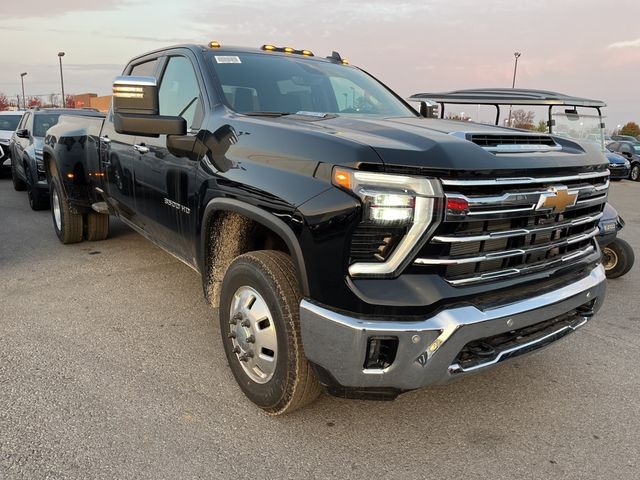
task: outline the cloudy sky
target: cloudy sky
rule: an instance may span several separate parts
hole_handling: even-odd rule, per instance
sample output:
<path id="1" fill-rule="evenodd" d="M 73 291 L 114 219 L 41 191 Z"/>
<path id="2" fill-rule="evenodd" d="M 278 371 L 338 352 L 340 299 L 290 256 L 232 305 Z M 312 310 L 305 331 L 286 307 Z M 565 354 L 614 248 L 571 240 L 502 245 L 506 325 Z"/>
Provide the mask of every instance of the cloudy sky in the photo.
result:
<path id="1" fill-rule="evenodd" d="M 353 63 L 373 73 L 404 97 L 417 92 L 479 87 L 510 87 L 515 50 L 523 53 L 518 65 L 517 87 L 553 90 L 607 101 L 608 126 L 640 119 L 640 2 L 636 0 L 471 0 L 321 1 L 281 0 L 277 2 L 250 0 L 152 0 L 25 0 L 3 2 L 0 41 L 3 53 L 0 70 L 0 91 L 13 97 L 20 92 L 20 72 L 26 71 L 25 88 L 27 95 L 60 92 L 57 51 L 65 51 L 64 64 L 66 93 L 110 93 L 110 83 L 131 56 L 170 44 L 190 42 L 204 43 L 214 38 L 225 44 L 255 46 L 270 43 L 310 49 L 320 56 L 336 50 Z"/>

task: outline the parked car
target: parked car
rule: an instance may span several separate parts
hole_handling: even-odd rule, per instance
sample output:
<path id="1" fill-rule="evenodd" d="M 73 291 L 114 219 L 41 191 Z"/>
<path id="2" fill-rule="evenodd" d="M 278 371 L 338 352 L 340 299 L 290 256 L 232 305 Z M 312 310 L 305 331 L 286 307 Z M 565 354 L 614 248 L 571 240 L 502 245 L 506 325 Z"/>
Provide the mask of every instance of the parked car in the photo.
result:
<path id="1" fill-rule="evenodd" d="M 609 163 L 610 178 L 613 180 L 620 180 L 629 178 L 631 169 L 629 160 L 622 156 L 616 153 L 606 150 L 605 155 Z"/>
<path id="2" fill-rule="evenodd" d="M 548 135 L 500 127 L 422 117 L 389 88 L 335 53 L 323 59 L 310 51 L 266 45 L 260 48 L 225 47 L 216 42 L 160 49 L 134 58 L 113 84 L 113 109 L 105 116 L 92 118 L 65 115 L 48 132 L 44 148 L 44 165 L 51 182 L 52 226 L 62 244 L 107 237 L 110 213 L 200 272 L 206 297 L 217 310 L 223 349 L 240 390 L 252 401 L 271 415 L 287 413 L 314 400 L 322 388 L 340 397 L 392 399 L 402 392 L 472 374 L 544 347 L 586 325 L 604 302 L 606 278 L 595 238 L 609 183 L 608 164 L 598 147 Z"/>
<path id="3" fill-rule="evenodd" d="M 625 223 L 623 219 L 618 214 L 614 207 L 607 203 L 602 214 L 599 224 L 600 232 L 597 239 L 602 251 L 602 260 L 607 278 L 617 278 L 627 273 L 633 266 L 635 258 L 634 252 L 630 244 L 618 236 L 619 231 L 624 227 Z"/>
<path id="4" fill-rule="evenodd" d="M 9 175 L 11 170 L 10 140 L 13 133 L 16 129 L 24 112 L 20 111 L 0 111 L 0 176 Z"/>
<path id="5" fill-rule="evenodd" d="M 32 109 L 25 112 L 17 127 L 11 137 L 10 145 L 11 159 L 11 174 L 15 190 L 27 190 L 29 203 L 33 210 L 40 210 L 49 207 L 49 186 L 43 165 L 42 152 L 45 134 L 48 129 L 56 124 L 60 115 L 64 113 L 73 113 L 77 115 L 96 115 L 97 112 L 90 110 L 62 109 Z"/>
<path id="6" fill-rule="evenodd" d="M 640 143 L 640 141 L 635 137 L 628 135 L 612 135 L 611 138 L 612 141 L 625 141 L 633 143 Z"/>
<path id="7" fill-rule="evenodd" d="M 619 154 L 628 160 L 630 164 L 630 170 L 629 179 L 636 181 L 640 181 L 640 143 L 635 143 L 628 141 L 615 141 L 609 144 L 605 147 L 610 151 Z"/>

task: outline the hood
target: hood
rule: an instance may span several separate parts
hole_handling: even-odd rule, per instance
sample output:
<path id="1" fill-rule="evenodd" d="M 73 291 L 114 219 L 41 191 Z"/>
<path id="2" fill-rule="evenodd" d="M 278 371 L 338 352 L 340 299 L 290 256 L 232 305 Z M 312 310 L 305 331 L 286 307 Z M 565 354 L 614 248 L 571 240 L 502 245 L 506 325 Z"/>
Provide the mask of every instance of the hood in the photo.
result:
<path id="1" fill-rule="evenodd" d="M 584 167 L 606 164 L 605 158 L 595 147 L 579 144 L 570 140 L 553 137 L 556 143 L 562 147 L 559 151 L 495 154 L 465 138 L 467 134 L 522 136 L 530 135 L 550 138 L 549 135 L 468 122 L 412 117 L 390 118 L 336 117 L 319 120 L 303 119 L 301 114 L 278 118 L 278 122 L 288 123 L 295 122 L 296 127 L 336 136 L 372 147 L 386 166 L 392 166 L 469 171 L 502 169 L 506 170 Z"/>
<path id="2" fill-rule="evenodd" d="M 624 164 L 628 161 L 627 160 L 626 158 L 618 154 L 611 152 L 608 151 L 604 153 L 610 164 Z"/>
<path id="3" fill-rule="evenodd" d="M 9 143 L 7 142 L 11 139 L 13 132 L 13 131 L 4 130 L 0 130 L 0 141 L 4 143 Z"/>

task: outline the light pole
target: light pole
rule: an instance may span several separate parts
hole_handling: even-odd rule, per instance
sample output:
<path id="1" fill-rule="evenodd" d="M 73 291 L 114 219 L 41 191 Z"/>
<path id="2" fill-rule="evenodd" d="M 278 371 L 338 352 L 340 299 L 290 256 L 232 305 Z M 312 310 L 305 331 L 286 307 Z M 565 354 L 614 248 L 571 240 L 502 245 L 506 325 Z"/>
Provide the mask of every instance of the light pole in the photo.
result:
<path id="1" fill-rule="evenodd" d="M 65 52 L 58 52 L 59 63 L 60 69 L 61 86 L 62 92 L 62 108 L 66 108 L 66 102 L 64 88 L 63 72 L 62 67 L 62 58 L 65 54 Z"/>
<path id="2" fill-rule="evenodd" d="M 22 87 L 23 107 L 26 111 L 26 100 L 24 88 L 24 76 L 28 75 L 27 74 L 27 72 L 24 72 L 20 74 Z"/>
<path id="3" fill-rule="evenodd" d="M 515 62 L 514 66 L 514 70 L 512 84 L 512 89 L 515 88 L 515 84 L 516 78 L 518 60 L 521 55 L 522 55 L 521 52 L 514 52 Z M 509 127 L 512 127 L 512 106 L 510 105 L 508 121 L 509 125 Z"/>

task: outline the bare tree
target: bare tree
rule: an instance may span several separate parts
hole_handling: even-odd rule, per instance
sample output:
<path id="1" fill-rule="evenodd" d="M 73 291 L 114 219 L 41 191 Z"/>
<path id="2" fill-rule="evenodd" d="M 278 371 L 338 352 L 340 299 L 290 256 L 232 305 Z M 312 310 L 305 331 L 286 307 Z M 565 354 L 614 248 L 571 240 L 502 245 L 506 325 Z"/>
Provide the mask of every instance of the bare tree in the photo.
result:
<path id="1" fill-rule="evenodd" d="M 536 128 L 533 122 L 535 116 L 535 112 L 531 111 L 526 111 L 522 109 L 518 109 L 513 111 L 511 115 L 511 127 L 515 128 L 524 129 L 534 130 Z"/>
<path id="2" fill-rule="evenodd" d="M 42 105 L 42 101 L 39 97 L 33 96 L 27 98 L 27 106 L 28 108 L 32 108 L 41 107 Z"/>
<path id="3" fill-rule="evenodd" d="M 0 111 L 8 110 L 10 106 L 10 104 L 9 100 L 5 94 L 4 93 L 0 93 Z"/>

